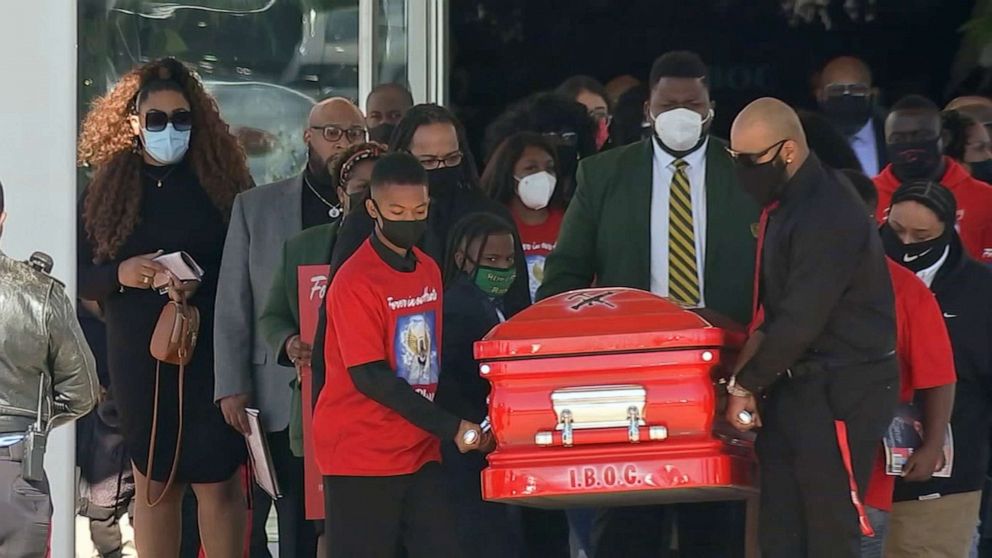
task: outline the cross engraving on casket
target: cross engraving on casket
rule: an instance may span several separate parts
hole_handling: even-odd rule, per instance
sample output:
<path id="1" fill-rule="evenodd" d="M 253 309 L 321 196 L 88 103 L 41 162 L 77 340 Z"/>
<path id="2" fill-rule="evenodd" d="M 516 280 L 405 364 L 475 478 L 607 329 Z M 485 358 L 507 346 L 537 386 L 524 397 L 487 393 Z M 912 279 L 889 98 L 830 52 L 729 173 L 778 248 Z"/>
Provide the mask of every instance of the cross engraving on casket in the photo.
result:
<path id="1" fill-rule="evenodd" d="M 585 293 L 576 293 L 568 296 L 566 300 L 578 302 L 569 308 L 574 311 L 579 311 L 585 307 L 591 307 L 597 305 L 602 305 L 611 308 L 618 308 L 615 304 L 611 303 L 607 299 L 616 293 L 612 291 L 595 294 Z"/>

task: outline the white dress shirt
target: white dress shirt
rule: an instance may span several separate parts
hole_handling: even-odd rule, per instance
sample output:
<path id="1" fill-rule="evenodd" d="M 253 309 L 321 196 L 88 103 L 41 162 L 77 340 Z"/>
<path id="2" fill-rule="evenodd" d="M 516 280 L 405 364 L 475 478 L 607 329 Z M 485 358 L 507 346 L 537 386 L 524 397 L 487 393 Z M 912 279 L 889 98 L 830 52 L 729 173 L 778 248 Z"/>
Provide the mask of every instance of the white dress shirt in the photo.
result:
<path id="1" fill-rule="evenodd" d="M 917 276 L 925 283 L 928 288 L 930 288 L 937 274 L 948 258 L 950 246 L 946 247 L 944 252 L 940 259 L 931 266 L 916 273 Z"/>
<path id="2" fill-rule="evenodd" d="M 674 163 L 676 158 L 659 147 L 656 140 L 652 142 L 654 151 L 653 162 L 653 179 L 650 214 L 650 255 L 650 289 L 652 293 L 665 297 L 669 297 L 669 211 L 671 183 L 676 169 Z M 705 184 L 707 140 L 700 148 L 682 159 L 688 164 L 686 171 L 689 180 L 691 193 L 696 260 L 700 298 L 699 307 L 705 306 L 705 296 L 703 280 L 704 275 L 706 220 L 706 193 Z"/>
<path id="3" fill-rule="evenodd" d="M 876 177 L 880 172 L 878 154 L 877 138 L 875 133 L 873 119 L 869 118 L 865 126 L 858 133 L 847 139 L 861 164 L 864 174 L 869 177 Z"/>

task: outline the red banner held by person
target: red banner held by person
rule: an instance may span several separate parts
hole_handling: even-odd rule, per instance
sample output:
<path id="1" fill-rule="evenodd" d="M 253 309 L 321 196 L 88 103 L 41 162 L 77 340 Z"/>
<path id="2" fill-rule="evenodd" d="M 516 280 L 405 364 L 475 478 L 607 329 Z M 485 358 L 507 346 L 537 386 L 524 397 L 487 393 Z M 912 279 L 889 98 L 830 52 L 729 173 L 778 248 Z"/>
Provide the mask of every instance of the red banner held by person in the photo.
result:
<path id="1" fill-rule="evenodd" d="M 324 507 L 322 479 L 315 459 L 312 440 L 313 398 L 314 394 L 313 377 L 311 368 L 308 363 L 300 366 L 300 374 L 302 387 L 303 411 L 305 506 L 307 520 L 324 519 Z M 301 341 L 313 345 L 319 314 L 322 310 L 322 305 L 328 284 L 330 269 L 329 265 L 303 265 L 298 267 L 298 284 L 300 327 Z"/>

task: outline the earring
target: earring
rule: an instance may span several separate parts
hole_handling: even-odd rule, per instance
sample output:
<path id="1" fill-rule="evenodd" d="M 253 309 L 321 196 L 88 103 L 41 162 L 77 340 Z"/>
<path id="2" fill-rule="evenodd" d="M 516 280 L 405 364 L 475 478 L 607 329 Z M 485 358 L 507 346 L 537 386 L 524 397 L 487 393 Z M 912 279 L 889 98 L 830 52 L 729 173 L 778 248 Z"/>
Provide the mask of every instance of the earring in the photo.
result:
<path id="1" fill-rule="evenodd" d="M 786 162 L 788 163 L 786 164 L 791 164 L 793 160 L 791 159 L 793 158 L 787 158 Z"/>
<path id="2" fill-rule="evenodd" d="M 133 153 L 138 154 L 142 153 L 142 147 L 141 143 L 138 138 L 138 136 L 132 136 L 132 142 L 131 149 Z"/>

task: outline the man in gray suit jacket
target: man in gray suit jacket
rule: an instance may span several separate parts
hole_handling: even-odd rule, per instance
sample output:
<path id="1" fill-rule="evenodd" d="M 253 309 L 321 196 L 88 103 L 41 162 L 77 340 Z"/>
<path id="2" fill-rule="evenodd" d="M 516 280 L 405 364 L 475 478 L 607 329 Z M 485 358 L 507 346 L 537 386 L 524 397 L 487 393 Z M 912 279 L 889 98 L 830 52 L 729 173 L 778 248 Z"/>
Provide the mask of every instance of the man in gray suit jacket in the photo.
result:
<path id="1" fill-rule="evenodd" d="M 279 364 L 279 355 L 272 354 L 263 336 L 257 333 L 257 326 L 275 271 L 279 265 L 284 242 L 305 228 L 335 221 L 341 217 L 340 203 L 327 170 L 327 163 L 335 155 L 353 144 L 366 141 L 367 131 L 363 115 L 349 100 L 337 98 L 318 103 L 311 112 L 304 136 L 308 146 L 308 166 L 301 175 L 243 192 L 234 201 L 220 272 L 215 319 L 215 397 L 228 423 L 246 435 L 249 431 L 245 407 L 257 407 L 267 435 L 278 478 L 285 495 L 276 503 L 279 519 L 279 556 L 312 557 L 315 553 L 316 537 L 312 526 L 304 519 L 303 459 L 291 455 L 288 435 L 291 401 L 291 383 L 295 377 L 295 369 Z M 254 510 L 251 557 L 268 557 L 264 525 L 272 502 L 257 490 L 258 500 Z"/>

